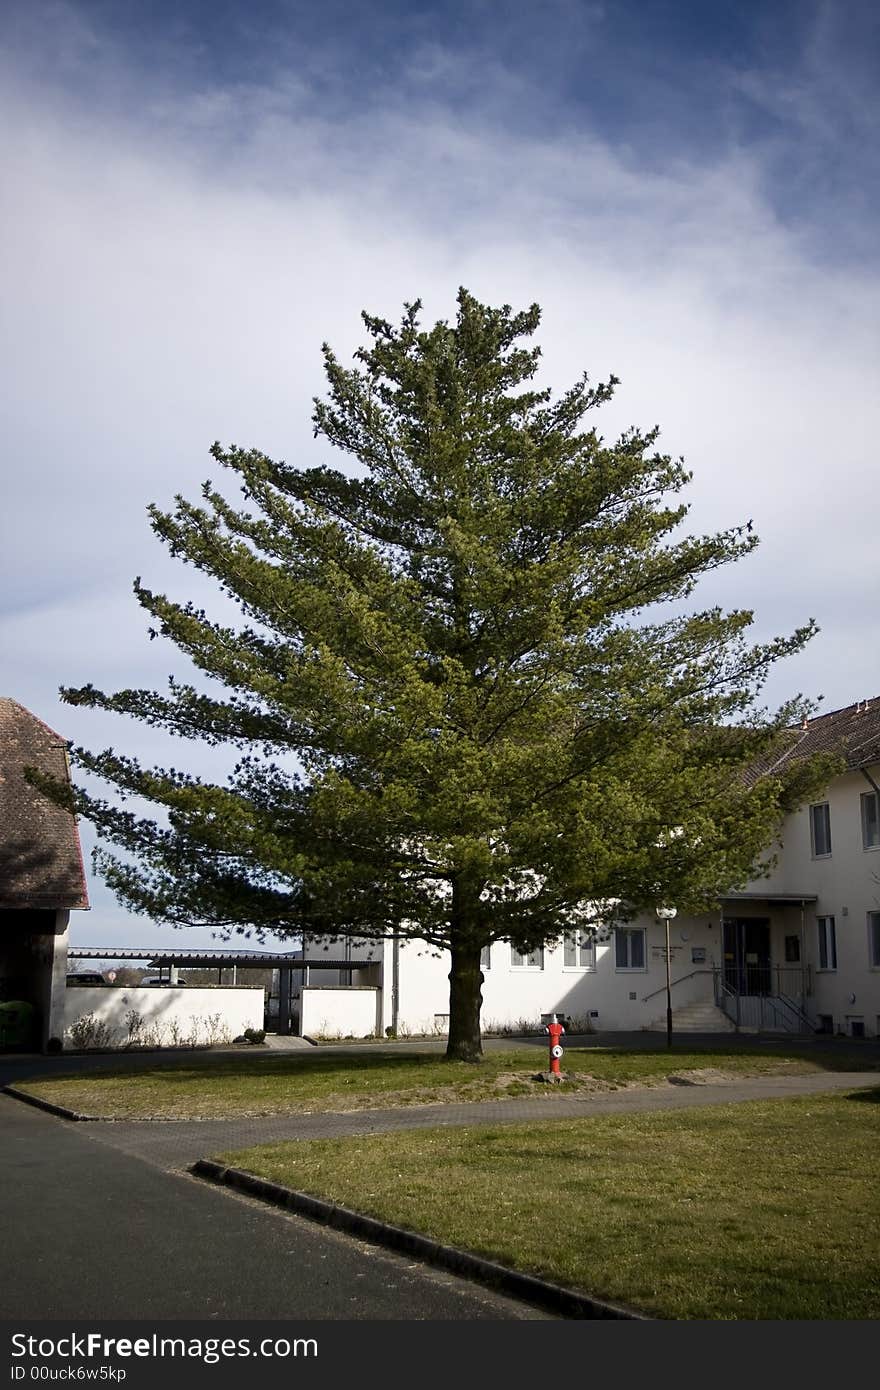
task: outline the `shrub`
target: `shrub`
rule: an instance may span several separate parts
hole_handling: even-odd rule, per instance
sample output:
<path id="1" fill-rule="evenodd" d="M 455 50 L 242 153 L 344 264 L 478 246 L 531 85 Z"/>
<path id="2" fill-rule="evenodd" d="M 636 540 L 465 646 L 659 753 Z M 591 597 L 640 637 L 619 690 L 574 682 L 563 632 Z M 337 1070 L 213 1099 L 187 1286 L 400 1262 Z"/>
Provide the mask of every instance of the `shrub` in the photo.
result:
<path id="1" fill-rule="evenodd" d="M 163 1025 L 159 1023 L 154 1023 L 142 1033 L 139 1040 L 142 1045 L 147 1048 L 159 1048 L 163 1046 L 165 1037 L 165 1029 Z"/>
<path id="2" fill-rule="evenodd" d="M 110 1047 L 112 1034 L 107 1024 L 102 1020 L 97 1019 L 93 1013 L 89 1013 L 80 1017 L 68 1030 L 68 1035 L 74 1047 L 81 1050 L 96 1048 Z"/>
<path id="3" fill-rule="evenodd" d="M 125 1021 L 128 1032 L 127 1045 L 131 1046 L 140 1041 L 140 1036 L 143 1028 L 144 1020 L 143 1015 L 134 1009 L 130 1009 L 125 1016 Z"/>

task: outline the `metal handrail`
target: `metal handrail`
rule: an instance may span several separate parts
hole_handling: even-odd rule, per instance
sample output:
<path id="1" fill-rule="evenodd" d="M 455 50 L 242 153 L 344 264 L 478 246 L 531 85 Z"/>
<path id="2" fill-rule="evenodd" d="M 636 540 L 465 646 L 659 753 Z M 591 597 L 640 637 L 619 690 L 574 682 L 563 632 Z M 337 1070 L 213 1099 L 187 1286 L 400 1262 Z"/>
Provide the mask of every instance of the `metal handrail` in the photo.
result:
<path id="1" fill-rule="evenodd" d="M 779 993 L 777 997 L 795 1016 L 799 1021 L 807 1026 L 811 1032 L 817 1031 L 814 1024 L 805 1011 L 793 1000 L 789 996 Z"/>
<path id="2" fill-rule="evenodd" d="M 715 968 L 709 968 L 697 969 L 682 977 L 670 982 L 670 988 L 698 975 L 705 974 L 715 974 Z M 656 995 L 667 992 L 665 984 L 641 998 L 643 1003 Z"/>
<path id="3" fill-rule="evenodd" d="M 739 1027 L 739 996 L 727 983 L 724 978 L 723 968 L 715 968 L 713 972 L 713 993 L 716 1006 Z M 732 1015 L 727 1004 L 727 999 L 735 1001 L 735 1008 Z"/>
<path id="4" fill-rule="evenodd" d="M 789 1032 L 794 1031 L 791 1026 L 793 1017 L 809 1034 L 817 1031 L 815 1025 L 803 1009 L 790 997 L 781 993 L 774 994 L 758 995 L 751 997 L 759 1002 L 762 1026 L 764 1021 L 764 1014 L 767 1009 Z M 740 993 L 729 986 L 724 978 L 723 968 L 716 972 L 716 1003 L 739 1027 L 740 1021 Z M 732 1013 L 728 1001 L 733 1001 L 736 1007 Z"/>

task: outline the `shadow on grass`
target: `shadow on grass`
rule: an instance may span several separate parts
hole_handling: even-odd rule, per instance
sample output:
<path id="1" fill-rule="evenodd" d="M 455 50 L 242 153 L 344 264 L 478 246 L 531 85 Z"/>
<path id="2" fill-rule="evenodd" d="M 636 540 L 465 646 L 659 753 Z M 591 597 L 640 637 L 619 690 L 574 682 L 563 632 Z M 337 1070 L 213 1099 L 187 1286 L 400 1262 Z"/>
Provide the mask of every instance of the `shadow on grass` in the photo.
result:
<path id="1" fill-rule="evenodd" d="M 880 1042 L 869 1041 L 867 1045 L 853 1046 L 850 1040 L 816 1042 L 811 1039 L 795 1039 L 790 1042 L 749 1038 L 728 1043 L 692 1042 L 680 1035 L 669 1049 L 665 1043 L 649 1046 L 568 1047 L 565 1052 L 586 1056 L 599 1054 L 605 1058 L 667 1057 L 673 1067 L 680 1056 L 696 1057 L 722 1067 L 725 1061 L 741 1058 L 795 1060 L 809 1063 L 818 1069 L 834 1072 L 849 1071 L 853 1072 L 880 1071 Z"/>
<path id="2" fill-rule="evenodd" d="M 844 1099 L 865 1104 L 880 1104 L 880 1087 L 861 1090 L 845 1093 Z"/>
<path id="3" fill-rule="evenodd" d="M 473 1065 L 465 1063 L 447 1063 L 445 1056 L 415 1052 L 396 1054 L 341 1055 L 308 1053 L 301 1055 L 211 1055 L 203 1052 L 194 1056 L 154 1057 L 145 1065 L 132 1068 L 110 1064 L 99 1068 L 86 1070 L 53 1071 L 50 1075 L 34 1076 L 28 1080 L 52 1081 L 75 1080 L 84 1082 L 125 1075 L 145 1077 L 159 1073 L 173 1072 L 176 1077 L 230 1076 L 240 1078 L 292 1078 L 302 1075 L 310 1076 L 335 1075 L 344 1072 L 368 1076 L 372 1073 L 409 1072 L 415 1062 L 428 1069 L 443 1064 L 462 1068 L 463 1074 L 474 1075 Z"/>
<path id="4" fill-rule="evenodd" d="M 411 1078 L 415 1068 L 434 1081 L 454 1076 L 475 1080 L 483 1067 L 488 1075 L 520 1066 L 534 1066 L 534 1053 L 526 1043 L 519 1057 L 516 1051 L 486 1053 L 481 1066 L 448 1060 L 443 1053 L 401 1047 L 401 1051 L 376 1053 L 365 1047 L 362 1052 L 328 1050 L 299 1053 L 268 1053 L 258 1050 L 234 1054 L 205 1052 L 144 1056 L 130 1053 L 99 1066 L 61 1068 L 28 1077 L 28 1081 L 96 1080 L 126 1075 L 146 1077 L 163 1074 L 182 1079 L 231 1078 L 260 1080 L 335 1077 L 360 1077 L 369 1085 L 370 1076 L 393 1077 L 396 1073 Z M 757 1060 L 798 1060 L 828 1072 L 880 1070 L 880 1046 L 855 1048 L 826 1042 L 765 1043 L 750 1039 L 732 1044 L 693 1044 L 681 1039 L 669 1050 L 663 1042 L 653 1046 L 573 1046 L 565 1049 L 570 1064 L 577 1072 L 590 1072 L 590 1060 L 601 1061 L 600 1073 L 620 1062 L 622 1075 L 640 1076 L 639 1058 L 668 1058 L 670 1072 L 680 1066 L 682 1057 L 699 1058 L 700 1063 L 722 1069 L 727 1061 L 753 1057 Z"/>

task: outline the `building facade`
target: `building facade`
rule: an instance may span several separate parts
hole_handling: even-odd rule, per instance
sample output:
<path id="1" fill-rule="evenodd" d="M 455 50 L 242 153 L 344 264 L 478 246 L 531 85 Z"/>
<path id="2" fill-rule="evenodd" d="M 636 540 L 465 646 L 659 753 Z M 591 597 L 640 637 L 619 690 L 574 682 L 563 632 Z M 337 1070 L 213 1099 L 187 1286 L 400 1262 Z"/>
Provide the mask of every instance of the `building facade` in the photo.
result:
<path id="1" fill-rule="evenodd" d="M 819 799 L 785 818 L 773 865 L 744 891 L 728 894 L 712 913 L 697 917 L 676 916 L 669 924 L 670 993 L 677 1031 L 755 1030 L 782 1033 L 826 1032 L 857 1037 L 880 1037 L 880 702 L 877 698 L 816 718 L 794 731 L 775 766 L 822 751 L 838 751 L 847 766 Z M 611 1032 L 666 1027 L 666 924 L 647 914 L 594 939 L 572 931 L 556 944 L 524 957 L 507 942 L 497 941 L 483 953 L 483 1030 L 533 1027 L 554 1012 L 568 1019 L 570 1026 Z M 375 1016 L 374 1033 L 443 1034 L 448 1022 L 449 956 L 415 939 L 353 944 L 343 940 L 306 943 L 306 957 L 311 963 L 294 985 L 294 1017 L 299 1031 L 323 1036 L 364 1035 L 367 1017 Z M 322 969 L 322 954 L 338 959 L 344 951 L 352 966 L 344 971 Z M 373 1009 L 359 997 L 355 1018 L 349 988 L 375 991 Z"/>

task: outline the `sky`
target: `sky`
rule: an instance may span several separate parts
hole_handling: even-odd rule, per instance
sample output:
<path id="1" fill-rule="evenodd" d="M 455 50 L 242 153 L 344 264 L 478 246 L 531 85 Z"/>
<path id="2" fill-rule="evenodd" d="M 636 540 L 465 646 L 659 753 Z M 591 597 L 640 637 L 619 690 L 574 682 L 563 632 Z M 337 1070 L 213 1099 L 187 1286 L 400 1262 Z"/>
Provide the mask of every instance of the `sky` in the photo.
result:
<path id="1" fill-rule="evenodd" d="M 880 693 L 875 441 L 879 438 L 880 247 L 876 234 L 880 179 L 880 8 L 862 0 L 732 0 L 721 7 L 698 0 L 459 0 L 446 4 L 401 0 L 173 0 L 8 0 L 0 12 L 0 285 L 3 469 L 0 503 L 0 693 L 17 699 L 74 742 L 214 774 L 213 756 L 117 718 L 63 705 L 58 686 L 154 687 L 189 670 L 175 649 L 150 640 L 131 582 L 212 604 L 211 590 L 167 557 L 147 525 L 146 505 L 198 494 L 214 439 L 255 447 L 291 463 L 345 465 L 311 434 L 311 397 L 322 394 L 321 341 L 347 358 L 363 340 L 362 308 L 393 320 L 407 300 L 422 298 L 424 322 L 453 317 L 460 284 L 486 303 L 543 306 L 541 383 L 560 389 L 586 371 L 622 382 L 598 424 L 608 439 L 630 425 L 661 425 L 661 447 L 693 469 L 688 527 L 699 532 L 752 520 L 763 542 L 753 555 L 701 585 L 696 601 L 755 610 L 754 640 L 789 632 L 814 617 L 822 629 L 804 652 L 776 668 L 765 693 L 772 707 L 800 692 L 831 710 Z M 129 916 L 91 874 L 92 912 L 72 915 L 73 945 L 181 945 L 181 933 Z M 209 932 L 189 929 L 185 945 L 210 946 Z"/>

